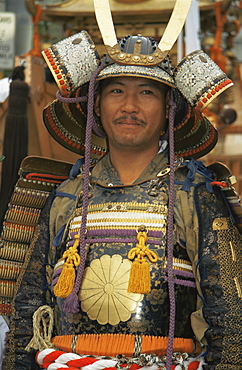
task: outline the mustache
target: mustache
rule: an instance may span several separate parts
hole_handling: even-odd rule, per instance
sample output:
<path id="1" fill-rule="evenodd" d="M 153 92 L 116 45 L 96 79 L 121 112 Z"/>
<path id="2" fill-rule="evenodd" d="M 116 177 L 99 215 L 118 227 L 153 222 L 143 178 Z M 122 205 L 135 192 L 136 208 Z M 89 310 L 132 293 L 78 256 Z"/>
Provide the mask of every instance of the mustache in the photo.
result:
<path id="1" fill-rule="evenodd" d="M 113 122 L 115 123 L 113 124 L 117 124 L 121 121 L 126 120 L 131 120 L 135 122 L 137 122 L 143 125 L 146 125 L 147 123 L 141 119 L 140 119 L 134 115 L 124 115 L 120 117 L 115 119 Z"/>

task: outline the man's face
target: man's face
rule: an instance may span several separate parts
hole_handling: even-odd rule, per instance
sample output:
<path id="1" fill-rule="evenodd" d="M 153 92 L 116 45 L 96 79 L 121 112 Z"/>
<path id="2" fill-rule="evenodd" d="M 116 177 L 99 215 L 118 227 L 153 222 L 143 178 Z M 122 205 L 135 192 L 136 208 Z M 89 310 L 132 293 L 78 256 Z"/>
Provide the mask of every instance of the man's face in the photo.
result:
<path id="1" fill-rule="evenodd" d="M 108 138 L 110 151 L 114 148 L 124 150 L 130 148 L 137 150 L 145 150 L 148 148 L 153 148 L 156 155 L 158 149 L 160 133 L 164 127 L 166 114 L 166 105 L 165 86 L 162 84 L 153 80 L 140 77 L 114 77 L 101 82 L 100 90 L 95 103 L 95 112 L 101 118 L 101 122 Z"/>

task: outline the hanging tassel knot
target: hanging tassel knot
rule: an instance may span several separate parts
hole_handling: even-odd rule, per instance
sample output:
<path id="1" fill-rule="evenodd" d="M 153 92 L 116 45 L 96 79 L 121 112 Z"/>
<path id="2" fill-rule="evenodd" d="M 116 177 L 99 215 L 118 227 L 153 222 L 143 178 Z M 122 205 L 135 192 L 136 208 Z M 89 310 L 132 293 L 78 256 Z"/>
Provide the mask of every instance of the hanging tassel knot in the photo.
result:
<path id="1" fill-rule="evenodd" d="M 40 307 L 34 312 L 33 317 L 33 336 L 31 340 L 26 347 L 25 350 L 29 352 L 32 348 L 36 350 L 42 351 L 44 349 L 53 347 L 53 345 L 51 341 L 53 331 L 54 319 L 54 315 L 52 310 L 49 306 L 45 305 Z"/>
<path id="2" fill-rule="evenodd" d="M 145 257 L 147 257 L 150 262 L 158 262 L 158 257 L 156 253 L 150 250 L 146 244 L 148 238 L 147 231 L 138 231 L 137 236 L 138 244 L 137 242 L 136 247 L 132 248 L 128 253 L 128 257 L 130 260 L 134 260 L 131 269 L 128 288 L 128 292 L 136 293 L 145 294 L 150 292 L 150 271 L 149 264 Z"/>
<path id="3" fill-rule="evenodd" d="M 80 241 L 80 234 L 78 234 L 74 236 L 75 240 L 74 245 L 64 252 L 63 257 L 63 259 L 66 259 L 64 265 L 57 283 L 54 289 L 54 294 L 58 297 L 62 298 L 66 298 L 72 291 L 74 286 L 76 274 L 75 267 L 79 266 L 80 264 L 80 256 L 78 252 L 78 249 Z"/>

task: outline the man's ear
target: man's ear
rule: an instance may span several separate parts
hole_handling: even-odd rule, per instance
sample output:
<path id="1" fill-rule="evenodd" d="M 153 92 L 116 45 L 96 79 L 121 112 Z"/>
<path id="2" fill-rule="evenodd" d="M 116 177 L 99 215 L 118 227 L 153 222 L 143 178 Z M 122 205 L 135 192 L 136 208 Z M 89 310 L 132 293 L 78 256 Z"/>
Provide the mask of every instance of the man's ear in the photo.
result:
<path id="1" fill-rule="evenodd" d="M 100 94 L 98 94 L 95 101 L 94 106 L 94 111 L 96 115 L 100 117 L 100 109 L 99 105 L 100 101 Z"/>

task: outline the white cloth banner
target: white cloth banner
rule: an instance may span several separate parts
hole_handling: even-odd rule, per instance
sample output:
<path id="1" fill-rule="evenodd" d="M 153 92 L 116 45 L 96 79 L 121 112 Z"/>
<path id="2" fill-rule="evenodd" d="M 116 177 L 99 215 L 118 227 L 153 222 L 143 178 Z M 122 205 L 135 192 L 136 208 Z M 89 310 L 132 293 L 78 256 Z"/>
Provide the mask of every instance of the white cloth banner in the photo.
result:
<path id="1" fill-rule="evenodd" d="M 5 340 L 6 332 L 10 331 L 9 330 L 9 328 L 6 322 L 2 316 L 0 314 L 0 369 L 2 369 L 2 363 L 4 352 L 5 344 Z"/>
<path id="2" fill-rule="evenodd" d="M 189 11 L 185 25 L 185 42 L 186 48 L 185 53 L 186 55 L 196 50 L 200 50 L 201 48 L 200 35 L 199 36 L 200 30 L 200 16 L 199 5 L 198 0 L 193 0 Z"/>
<path id="3" fill-rule="evenodd" d="M 6 100 L 9 95 L 10 86 L 10 82 L 8 77 L 1 79 L 0 82 L 0 103 L 2 103 Z"/>

